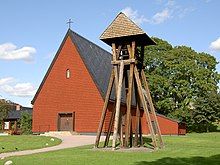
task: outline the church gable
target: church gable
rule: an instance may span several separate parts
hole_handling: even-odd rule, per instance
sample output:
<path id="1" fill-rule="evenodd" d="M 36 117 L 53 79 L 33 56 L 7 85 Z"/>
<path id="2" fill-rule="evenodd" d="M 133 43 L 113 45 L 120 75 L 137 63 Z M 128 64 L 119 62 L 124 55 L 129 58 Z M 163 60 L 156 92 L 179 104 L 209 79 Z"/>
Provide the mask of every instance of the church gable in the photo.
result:
<path id="1" fill-rule="evenodd" d="M 57 77 L 57 79 L 63 78 L 68 70 L 70 76 L 76 76 L 77 79 L 77 74 L 74 74 L 75 70 L 81 72 L 78 67 L 79 63 L 83 64 L 88 76 L 92 78 L 93 82 L 103 98 L 107 89 L 108 77 L 110 76 L 111 68 L 110 62 L 111 60 L 111 54 L 106 51 L 93 43 L 70 30 L 69 30 L 64 38 L 62 43 L 49 68 L 36 94 L 32 102 L 33 105 L 43 87 L 47 82 L 50 77 Z M 78 59 L 74 59 L 70 56 L 74 56 L 76 58 L 76 54 Z M 62 83 L 66 84 L 65 83 L 66 79 L 64 79 Z M 56 83 L 51 83 L 55 87 Z M 83 77 L 80 74 L 79 77 Z M 84 83 L 87 84 L 87 82 Z"/>
<path id="2" fill-rule="evenodd" d="M 101 110 L 103 104 L 103 100 L 101 92 L 104 88 L 96 84 L 97 78 L 96 76 L 97 72 L 92 70 L 93 69 L 92 65 L 96 64 L 90 58 L 84 59 L 90 55 L 93 56 L 95 52 L 89 49 L 83 48 L 90 46 L 95 49 L 99 50 L 97 46 L 92 45 L 91 43 L 80 36 L 71 36 L 72 31 L 69 30 L 62 43 L 45 76 L 32 102 L 34 111 L 33 112 L 33 132 L 52 131 L 59 130 L 60 125 L 58 125 L 59 115 L 64 113 L 65 114 L 70 114 L 74 117 L 73 122 L 74 124 L 75 122 L 74 131 L 84 132 L 88 131 L 92 132 L 96 131 L 96 127 L 97 127 Z M 73 39 L 74 37 L 78 37 L 79 42 L 75 42 Z M 84 122 L 90 119 L 94 119 L 94 121 L 89 123 Z M 88 52 L 86 50 L 90 51 L 83 56 L 82 53 Z M 91 63 L 91 65 L 91 66 L 88 66 L 87 65 Z M 85 46 L 80 48 L 81 45 Z M 96 62 L 97 66 L 95 67 L 99 66 Z"/>

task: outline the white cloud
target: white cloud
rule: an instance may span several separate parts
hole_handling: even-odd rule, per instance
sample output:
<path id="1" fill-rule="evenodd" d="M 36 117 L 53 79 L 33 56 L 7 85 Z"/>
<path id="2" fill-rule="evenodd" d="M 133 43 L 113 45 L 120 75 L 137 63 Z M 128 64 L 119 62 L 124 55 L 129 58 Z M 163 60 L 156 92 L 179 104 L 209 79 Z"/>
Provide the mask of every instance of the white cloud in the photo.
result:
<path id="1" fill-rule="evenodd" d="M 5 43 L 0 45 L 0 59 L 7 60 L 22 60 L 29 61 L 33 60 L 33 56 L 36 52 L 36 49 L 35 48 L 26 46 L 18 49 L 17 46 L 11 43 Z"/>
<path id="2" fill-rule="evenodd" d="M 187 7 L 184 7 L 177 4 L 175 0 L 169 0 L 165 1 L 161 0 L 159 0 L 156 2 L 163 6 L 162 10 L 152 15 L 154 16 L 147 18 L 146 16 L 142 15 L 139 14 L 137 10 L 133 10 L 131 7 L 127 7 L 121 10 L 124 13 L 136 23 L 140 25 L 140 24 L 145 23 L 156 24 L 160 24 L 165 22 L 173 18 L 182 18 L 195 10 L 195 8 L 191 6 Z"/>
<path id="3" fill-rule="evenodd" d="M 218 39 L 212 42 L 211 43 L 209 47 L 211 47 L 209 48 L 216 51 L 220 51 L 220 36 Z"/>
<path id="4" fill-rule="evenodd" d="M 12 77 L 4 77 L 6 78 L 1 78 L 0 81 L 0 86 L 3 85 L 10 83 L 14 81 L 14 78 Z"/>
<path id="5" fill-rule="evenodd" d="M 178 5 L 176 1 L 174 0 L 168 0 L 166 4 L 165 5 L 171 12 L 171 17 L 177 17 L 182 18 L 186 16 L 186 15 L 191 13 L 191 12 L 195 11 L 195 7 L 191 6 L 184 6 Z"/>
<path id="6" fill-rule="evenodd" d="M 4 77 L 6 78 L 1 78 L 0 81 L 0 90 L 12 96 L 25 97 L 29 97 L 34 95 L 36 91 L 35 87 L 30 83 L 17 83 L 15 79 L 16 78 L 10 77 Z"/>
<path id="7" fill-rule="evenodd" d="M 131 7 L 127 7 L 121 10 L 121 12 L 122 12 L 131 19 L 137 24 L 139 25 L 145 22 L 148 22 L 149 20 L 147 18 L 146 19 L 144 15 L 139 15 L 139 14 L 137 10 L 133 10 Z"/>
<path id="8" fill-rule="evenodd" d="M 36 91 L 34 87 L 31 83 L 18 83 L 15 85 L 3 85 L 1 88 L 2 90 L 10 95 L 14 96 L 25 97 L 33 96 L 34 95 Z"/>
<path id="9" fill-rule="evenodd" d="M 168 0 L 166 4 L 166 6 L 171 7 L 171 6 L 175 6 L 176 4 L 177 3 L 173 0 Z"/>
<path id="10" fill-rule="evenodd" d="M 186 8 L 180 8 L 177 13 L 178 17 L 181 18 L 185 17 L 186 15 L 194 11 L 196 9 L 192 7 L 188 7 Z"/>
<path id="11" fill-rule="evenodd" d="M 152 21 L 151 22 L 155 24 L 159 24 L 164 22 L 170 18 L 171 18 L 171 13 L 169 9 L 165 9 L 162 11 L 157 13 L 152 17 Z"/>

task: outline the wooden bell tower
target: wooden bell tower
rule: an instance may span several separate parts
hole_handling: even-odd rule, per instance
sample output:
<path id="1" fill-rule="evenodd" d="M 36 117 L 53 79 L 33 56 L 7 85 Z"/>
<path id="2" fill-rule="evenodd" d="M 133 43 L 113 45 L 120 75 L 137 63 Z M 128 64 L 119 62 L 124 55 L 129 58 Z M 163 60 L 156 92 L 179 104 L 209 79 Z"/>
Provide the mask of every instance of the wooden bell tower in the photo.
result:
<path id="1" fill-rule="evenodd" d="M 144 113 L 151 136 L 153 148 L 163 147 L 163 143 L 157 118 L 152 101 L 148 84 L 144 71 L 143 61 L 144 59 L 144 47 L 148 45 L 155 45 L 156 43 L 140 28 L 123 13 L 119 13 L 115 19 L 103 33 L 100 38 L 104 42 L 112 47 L 112 59 L 111 63 L 113 67 L 107 91 L 99 125 L 96 138 L 95 147 L 99 147 L 100 137 L 102 132 L 103 126 L 107 112 L 107 109 L 111 94 L 115 94 L 115 105 L 112 113 L 105 140 L 104 147 L 108 146 L 109 140 L 112 130 L 113 130 L 112 150 L 116 148 L 116 142 L 119 138 L 120 147 L 137 147 L 138 144 L 143 145 L 141 118 L 140 114 L 144 109 Z M 135 124 L 132 123 L 131 106 L 136 106 Z M 121 107 L 123 93 L 125 94 L 126 112 L 122 112 Z M 112 93 L 113 85 L 116 91 Z M 132 125 L 136 126 L 132 129 Z"/>

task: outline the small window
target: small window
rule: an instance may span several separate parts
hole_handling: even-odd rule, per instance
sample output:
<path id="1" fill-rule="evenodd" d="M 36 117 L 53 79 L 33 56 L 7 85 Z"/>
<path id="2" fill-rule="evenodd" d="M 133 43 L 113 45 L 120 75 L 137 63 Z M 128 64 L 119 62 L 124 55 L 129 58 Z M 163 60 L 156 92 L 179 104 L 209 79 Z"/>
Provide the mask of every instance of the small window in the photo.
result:
<path id="1" fill-rule="evenodd" d="M 70 77 L 70 70 L 68 68 L 66 71 L 66 78 L 69 79 Z"/>
<path id="2" fill-rule="evenodd" d="M 9 129 L 10 125 L 10 123 L 8 122 L 4 122 L 4 129 L 7 130 Z"/>

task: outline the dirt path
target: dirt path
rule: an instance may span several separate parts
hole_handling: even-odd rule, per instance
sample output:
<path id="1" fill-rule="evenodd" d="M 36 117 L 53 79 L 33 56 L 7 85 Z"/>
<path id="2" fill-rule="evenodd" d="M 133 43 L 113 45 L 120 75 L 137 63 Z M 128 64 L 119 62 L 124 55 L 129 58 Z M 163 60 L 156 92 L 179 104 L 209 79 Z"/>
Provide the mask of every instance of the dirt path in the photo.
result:
<path id="1" fill-rule="evenodd" d="M 70 135 L 66 136 L 62 135 L 63 136 L 58 135 L 54 137 L 56 137 L 62 140 L 61 144 L 58 144 L 60 145 L 45 148 L 30 150 L 19 151 L 15 152 L 1 153 L 0 155 L 0 159 L 1 159 L 12 156 L 28 155 L 38 153 L 53 151 L 67 148 L 71 148 L 81 146 L 92 144 L 94 144 L 96 136 L 84 135 Z M 103 137 L 100 138 L 103 139 Z"/>

